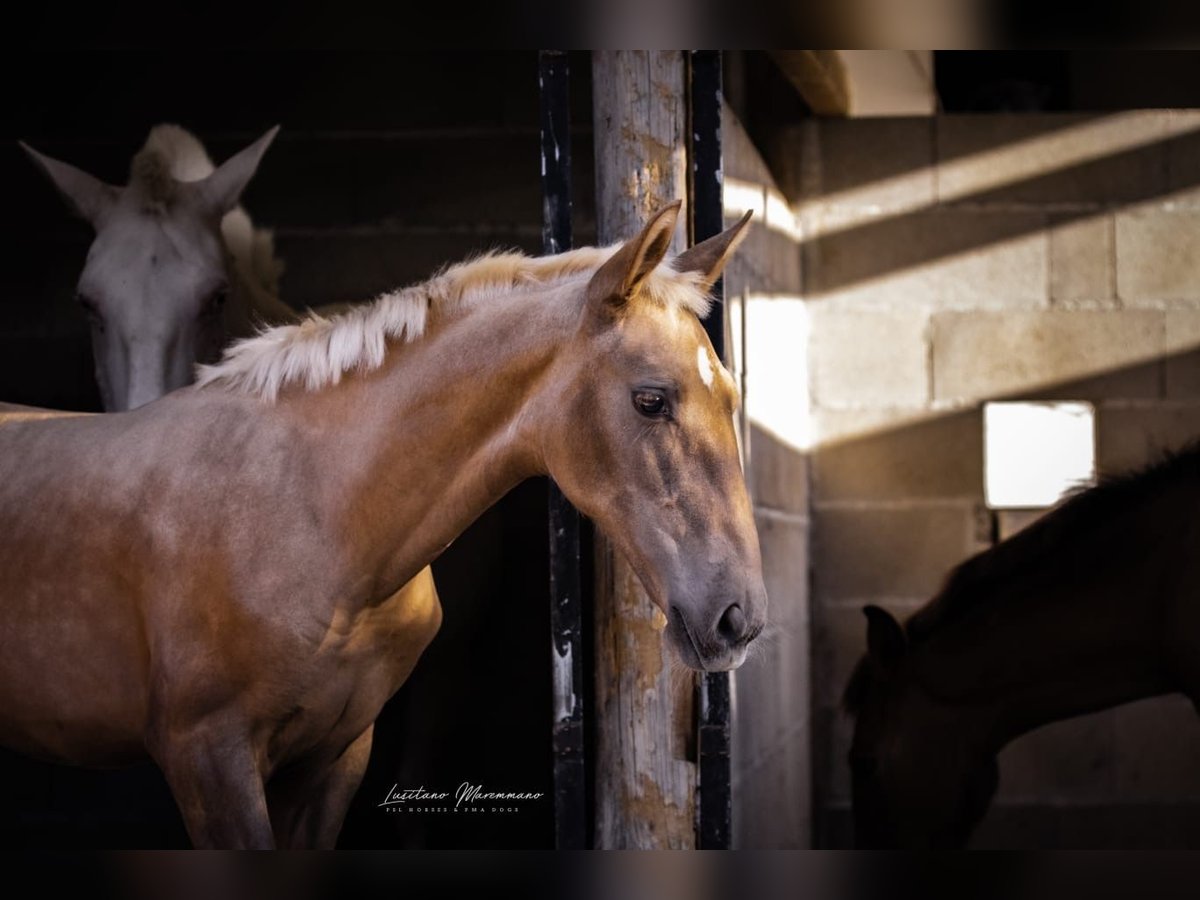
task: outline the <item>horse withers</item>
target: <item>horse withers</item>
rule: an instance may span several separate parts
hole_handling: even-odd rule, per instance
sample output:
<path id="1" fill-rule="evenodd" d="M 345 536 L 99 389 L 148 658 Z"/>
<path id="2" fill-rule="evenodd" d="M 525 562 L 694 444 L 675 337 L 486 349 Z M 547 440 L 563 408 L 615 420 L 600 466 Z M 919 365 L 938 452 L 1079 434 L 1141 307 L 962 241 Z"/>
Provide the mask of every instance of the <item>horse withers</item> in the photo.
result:
<path id="1" fill-rule="evenodd" d="M 162 768 L 196 846 L 330 846 L 366 764 L 378 711 L 409 673 L 441 621 L 437 603 L 414 602 L 402 589 L 484 510 L 522 479 L 548 473 L 628 558 L 669 623 L 668 633 L 686 664 L 717 671 L 739 666 L 766 619 L 758 542 L 732 420 L 738 393 L 700 326 L 711 287 L 744 232 L 745 223 L 666 261 L 679 206 L 659 212 L 639 235 L 617 248 L 586 248 L 543 259 L 497 254 L 454 266 L 428 281 L 335 316 L 274 328 L 236 345 L 194 385 L 122 415 L 18 420 L 0 432 L 0 737 L 7 746 L 72 764 L 119 764 L 150 756 Z"/>
<path id="2" fill-rule="evenodd" d="M 966 561 L 951 574 L 940 594 L 902 625 L 883 608 L 866 607 L 868 651 L 847 683 L 843 706 L 856 718 L 850 754 L 856 841 L 863 847 L 963 847 L 988 808 L 998 784 L 997 753 L 1012 740 L 1042 725 L 1156 695 L 1178 692 L 1200 702 L 1200 655 L 1195 651 L 1200 619 L 1195 587 L 1200 576 L 1195 509 L 1200 490 L 1200 447 L 1193 446 L 1144 471 L 1108 480 L 1076 495 L 1008 539 Z"/>

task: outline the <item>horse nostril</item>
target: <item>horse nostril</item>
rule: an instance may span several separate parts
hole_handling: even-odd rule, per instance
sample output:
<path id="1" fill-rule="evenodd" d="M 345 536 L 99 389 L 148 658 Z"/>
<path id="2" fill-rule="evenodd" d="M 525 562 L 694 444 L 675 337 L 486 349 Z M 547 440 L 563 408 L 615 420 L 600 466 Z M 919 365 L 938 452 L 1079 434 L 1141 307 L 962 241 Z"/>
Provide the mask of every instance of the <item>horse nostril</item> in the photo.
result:
<path id="1" fill-rule="evenodd" d="M 731 642 L 736 642 L 742 639 L 746 633 L 747 619 L 740 605 L 732 604 L 726 609 L 718 623 L 718 633 Z"/>

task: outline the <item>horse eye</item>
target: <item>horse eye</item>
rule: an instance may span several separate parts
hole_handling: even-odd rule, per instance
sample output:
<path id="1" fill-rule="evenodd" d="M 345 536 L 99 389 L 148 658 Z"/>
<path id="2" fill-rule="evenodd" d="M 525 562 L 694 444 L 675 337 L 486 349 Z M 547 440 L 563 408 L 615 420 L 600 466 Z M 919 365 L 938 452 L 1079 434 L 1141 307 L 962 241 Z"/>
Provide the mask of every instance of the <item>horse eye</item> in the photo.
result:
<path id="1" fill-rule="evenodd" d="M 214 312 L 221 309 L 225 304 L 228 298 L 228 288 L 222 288 L 210 294 L 206 302 L 206 308 L 210 311 Z"/>
<path id="2" fill-rule="evenodd" d="M 636 410 L 643 416 L 654 418 L 665 416 L 667 409 L 667 402 L 665 397 L 661 392 L 645 390 L 637 390 L 632 393 L 632 400 Z"/>
<path id="3" fill-rule="evenodd" d="M 75 296 L 76 300 L 90 320 L 96 324 L 102 326 L 103 319 L 98 306 L 94 300 L 86 295 L 78 292 Z"/>

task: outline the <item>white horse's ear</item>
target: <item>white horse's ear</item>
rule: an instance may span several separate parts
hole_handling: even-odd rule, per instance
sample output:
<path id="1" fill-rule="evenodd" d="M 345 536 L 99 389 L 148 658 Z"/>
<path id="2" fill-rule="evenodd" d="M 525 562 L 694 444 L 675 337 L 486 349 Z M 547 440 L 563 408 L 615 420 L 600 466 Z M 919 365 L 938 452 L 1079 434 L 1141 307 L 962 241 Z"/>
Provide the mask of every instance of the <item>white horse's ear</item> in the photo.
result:
<path id="1" fill-rule="evenodd" d="M 103 218 L 119 198 L 120 188 L 110 185 L 74 166 L 42 154 L 23 142 L 17 142 L 39 169 L 48 177 L 75 212 L 94 226 Z"/>
<path id="2" fill-rule="evenodd" d="M 719 234 L 707 239 L 676 256 L 672 262 L 675 271 L 701 274 L 703 280 L 703 287 L 707 290 L 714 285 L 731 257 L 748 232 L 747 227 L 753 213 L 751 209 L 737 223 Z"/>
<path id="3" fill-rule="evenodd" d="M 207 177 L 191 185 L 200 204 L 208 211 L 222 216 L 237 206 L 242 193 L 256 172 L 262 157 L 279 131 L 279 126 L 275 126 L 252 144 L 232 156 Z"/>
<path id="4" fill-rule="evenodd" d="M 587 289 L 587 299 L 589 307 L 618 309 L 634 296 L 643 282 L 665 257 L 673 236 L 682 201 L 677 201 L 656 213 L 637 236 L 624 243 L 592 276 Z"/>

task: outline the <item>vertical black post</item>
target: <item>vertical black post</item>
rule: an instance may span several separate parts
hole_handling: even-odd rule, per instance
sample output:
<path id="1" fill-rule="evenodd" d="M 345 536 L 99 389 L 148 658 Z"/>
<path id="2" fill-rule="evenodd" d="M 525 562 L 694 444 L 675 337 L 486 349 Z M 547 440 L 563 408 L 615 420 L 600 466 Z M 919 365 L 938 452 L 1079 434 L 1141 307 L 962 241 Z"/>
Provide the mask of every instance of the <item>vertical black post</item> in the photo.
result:
<path id="1" fill-rule="evenodd" d="M 723 231 L 721 128 L 722 85 L 720 51 L 690 51 L 689 59 L 691 229 L 693 244 Z M 702 849 L 728 849 L 731 844 L 732 805 L 731 784 L 731 693 L 729 673 L 707 673 L 699 679 L 697 708 L 698 726 L 698 763 L 697 844 Z M 723 300 L 723 281 L 714 285 L 714 294 L 718 301 L 703 324 L 718 356 L 725 360 L 725 310 Z"/>
<path id="2" fill-rule="evenodd" d="M 584 700 L 580 558 L 580 516 L 551 480 L 548 497 L 553 691 L 553 771 L 555 815 L 555 845 L 557 849 L 585 849 L 587 825 L 583 706 Z M 540 136 L 543 207 L 543 252 L 550 255 L 572 248 L 570 184 L 571 178 L 569 119 L 569 73 L 567 53 L 561 51 L 539 51 Z"/>

